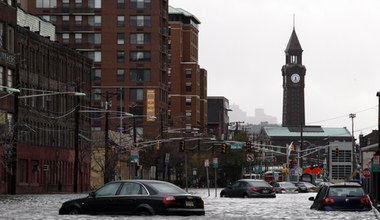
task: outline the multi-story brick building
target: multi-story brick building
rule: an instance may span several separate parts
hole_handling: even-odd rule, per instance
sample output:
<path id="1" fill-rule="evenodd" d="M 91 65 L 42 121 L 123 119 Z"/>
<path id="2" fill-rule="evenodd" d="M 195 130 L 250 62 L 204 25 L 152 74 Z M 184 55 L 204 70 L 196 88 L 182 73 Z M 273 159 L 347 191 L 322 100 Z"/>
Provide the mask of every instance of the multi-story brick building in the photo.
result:
<path id="1" fill-rule="evenodd" d="M 7 125 L 2 127 L 4 132 L 0 138 L 1 155 L 0 184 L 0 193 L 37 193 L 57 191 L 73 191 L 75 155 L 78 155 L 78 179 L 77 183 L 81 190 L 89 190 L 90 164 L 89 143 L 78 139 L 74 133 L 79 133 L 85 136 L 91 135 L 90 119 L 83 117 L 79 120 L 74 113 L 78 106 L 90 106 L 90 96 L 82 98 L 71 96 L 77 92 L 91 94 L 91 73 L 92 61 L 73 50 L 50 40 L 55 38 L 55 30 L 53 25 L 39 18 L 26 13 L 16 8 L 14 1 L 0 1 L 1 15 L 7 16 L 0 23 L 4 29 L 6 46 L 2 47 L 1 52 L 5 62 L 1 67 L 7 71 L 1 73 L 1 85 L 16 91 L 13 95 L 5 95 L 0 99 L 2 108 L 7 112 L 5 120 Z M 74 150 L 77 144 L 78 154 Z"/>
<path id="2" fill-rule="evenodd" d="M 202 133 L 206 133 L 207 119 L 207 71 L 199 67 L 198 60 L 198 34 L 199 30 L 198 26 L 200 22 L 195 16 L 182 9 L 169 7 L 170 43 L 170 49 L 171 55 L 170 59 L 169 90 L 169 121 L 170 129 L 175 130 L 183 129 L 188 131 L 195 128 Z"/>
<path id="3" fill-rule="evenodd" d="M 161 132 L 161 125 L 167 123 L 167 105 L 168 94 L 167 83 L 168 5 L 168 0 L 61 0 L 20 0 L 21 6 L 29 12 L 42 17 L 54 23 L 57 28 L 57 40 L 62 43 L 81 52 L 94 60 L 92 91 L 93 107 L 98 108 L 111 107 L 107 110 L 128 112 L 140 116 L 153 115 L 157 117 L 139 117 L 134 119 L 138 139 L 142 138 L 155 139 Z M 132 133 L 132 120 L 123 118 L 122 122 L 111 119 L 121 115 L 115 115 L 107 121 L 110 130 L 119 130 L 122 123 L 122 131 Z M 92 125 L 93 130 L 103 130 L 106 125 L 104 118 L 100 120 L 94 119 Z"/>

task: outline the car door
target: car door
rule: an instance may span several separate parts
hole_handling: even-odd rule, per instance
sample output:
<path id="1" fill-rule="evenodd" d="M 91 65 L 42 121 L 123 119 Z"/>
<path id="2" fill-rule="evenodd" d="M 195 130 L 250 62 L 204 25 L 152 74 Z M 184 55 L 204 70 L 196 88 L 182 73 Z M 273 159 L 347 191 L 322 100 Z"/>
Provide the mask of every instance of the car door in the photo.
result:
<path id="1" fill-rule="evenodd" d="M 328 188 L 327 186 L 323 186 L 318 192 L 311 207 L 313 209 L 320 209 L 322 205 L 323 199 L 325 196 L 327 192 Z"/>
<path id="2" fill-rule="evenodd" d="M 117 214 L 133 214 L 137 206 L 146 201 L 147 197 L 148 197 L 148 193 L 144 187 L 140 183 L 132 182 L 125 182 L 122 186 L 117 197 L 112 201 L 112 204 L 113 208 Z"/>
<path id="3" fill-rule="evenodd" d="M 83 204 L 81 204 L 84 212 L 90 214 L 105 214 L 114 213 L 114 211 L 112 205 L 112 200 L 115 199 L 117 193 L 122 183 L 118 182 L 113 182 L 105 185 L 99 189 L 95 192 L 90 194 L 89 196 Z"/>
<path id="4" fill-rule="evenodd" d="M 241 182 L 239 181 L 236 182 L 231 185 L 231 189 L 229 195 L 231 197 L 240 197 L 239 195 L 239 191 Z"/>

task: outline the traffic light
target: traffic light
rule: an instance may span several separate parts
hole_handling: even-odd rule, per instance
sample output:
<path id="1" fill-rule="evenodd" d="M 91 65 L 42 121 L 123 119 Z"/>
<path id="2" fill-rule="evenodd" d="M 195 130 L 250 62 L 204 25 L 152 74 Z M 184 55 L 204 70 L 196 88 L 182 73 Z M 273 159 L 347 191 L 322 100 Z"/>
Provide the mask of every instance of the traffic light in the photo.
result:
<path id="1" fill-rule="evenodd" d="M 225 143 L 223 143 L 221 147 L 221 152 L 222 154 L 226 154 L 227 152 L 228 145 Z"/>
<path id="2" fill-rule="evenodd" d="M 179 147 L 179 151 L 182 152 L 186 151 L 185 150 L 185 141 L 180 141 Z"/>
<path id="3" fill-rule="evenodd" d="M 335 156 L 338 157 L 339 157 L 339 147 L 336 147 L 335 152 Z"/>
<path id="4" fill-rule="evenodd" d="M 291 149 L 290 147 L 291 151 L 295 151 L 295 147 L 293 143 L 291 143 Z"/>
<path id="5" fill-rule="evenodd" d="M 246 152 L 250 152 L 251 150 L 251 142 L 249 141 L 247 141 L 245 145 L 245 150 Z"/>
<path id="6" fill-rule="evenodd" d="M 161 145 L 160 141 L 157 141 L 155 146 L 155 150 L 158 151 L 160 150 L 161 146 Z"/>

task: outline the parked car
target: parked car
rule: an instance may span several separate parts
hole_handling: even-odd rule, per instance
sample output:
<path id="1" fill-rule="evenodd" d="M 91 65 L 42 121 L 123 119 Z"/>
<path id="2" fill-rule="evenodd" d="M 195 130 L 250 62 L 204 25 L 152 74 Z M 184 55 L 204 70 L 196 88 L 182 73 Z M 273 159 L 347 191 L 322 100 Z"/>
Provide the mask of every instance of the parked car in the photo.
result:
<path id="1" fill-rule="evenodd" d="M 313 202 L 311 209 L 330 211 L 371 211 L 372 207 L 369 197 L 365 193 L 362 187 L 356 183 L 344 183 L 340 184 L 334 184 L 322 186 L 319 190 L 315 198 L 310 196 L 309 200 Z"/>
<path id="2" fill-rule="evenodd" d="M 220 196 L 221 197 L 241 197 L 245 198 L 256 197 L 264 197 L 275 198 L 276 196 L 275 192 L 272 186 L 267 183 L 267 182 L 263 180 L 251 179 L 240 179 L 232 184 L 232 185 L 225 188 L 221 191 Z"/>
<path id="3" fill-rule="evenodd" d="M 205 215 L 204 203 L 201 197 L 192 195 L 173 184 L 164 181 L 146 180 L 122 180 L 108 183 L 102 187 L 95 191 L 90 193 L 88 197 L 68 201 L 63 203 L 58 214 L 93 214 L 132 215 Z"/>
<path id="4" fill-rule="evenodd" d="M 275 189 L 276 193 L 298 193 L 298 187 L 293 184 L 294 183 L 288 182 L 272 182 L 271 184 Z"/>
<path id="5" fill-rule="evenodd" d="M 308 182 L 292 182 L 294 185 L 298 187 L 298 192 L 303 193 L 312 192 L 316 192 L 318 188 L 313 184 Z"/>

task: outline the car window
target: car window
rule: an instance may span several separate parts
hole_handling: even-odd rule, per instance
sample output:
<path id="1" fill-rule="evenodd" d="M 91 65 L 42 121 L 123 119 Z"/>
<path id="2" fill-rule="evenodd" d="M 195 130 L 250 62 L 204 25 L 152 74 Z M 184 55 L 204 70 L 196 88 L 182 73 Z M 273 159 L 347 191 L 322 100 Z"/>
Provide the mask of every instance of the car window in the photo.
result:
<path id="1" fill-rule="evenodd" d="M 263 181 L 252 181 L 249 183 L 253 186 L 260 187 L 270 187 L 270 186 L 267 182 Z"/>
<path id="2" fill-rule="evenodd" d="M 329 196 L 364 196 L 365 194 L 363 189 L 358 187 L 330 187 L 329 194 Z"/>
<path id="3" fill-rule="evenodd" d="M 110 183 L 105 185 L 101 188 L 96 191 L 95 194 L 97 196 L 109 196 L 116 195 L 116 193 L 119 188 L 121 184 L 121 183 L 117 182 L 119 183 Z"/>
<path id="4" fill-rule="evenodd" d="M 140 184 L 136 183 L 135 183 L 128 182 L 124 183 L 121 189 L 119 194 L 122 195 L 144 195 L 148 194 L 144 187 Z"/>
<path id="5" fill-rule="evenodd" d="M 167 183 L 163 182 L 164 183 L 158 182 L 153 182 L 148 184 L 155 189 L 158 193 L 165 194 L 188 194 L 187 192 L 180 188 L 172 184 Z"/>
<path id="6" fill-rule="evenodd" d="M 232 184 L 232 187 L 235 188 L 240 187 L 240 182 L 234 182 L 236 183 Z"/>

